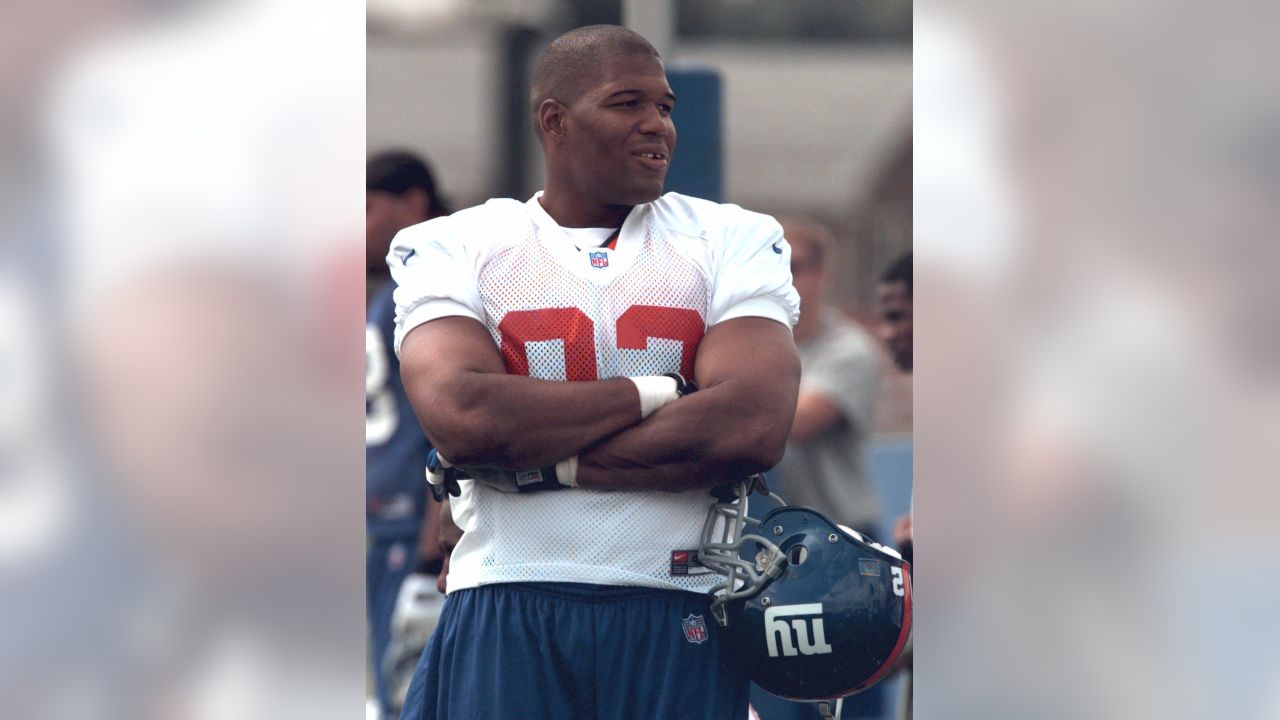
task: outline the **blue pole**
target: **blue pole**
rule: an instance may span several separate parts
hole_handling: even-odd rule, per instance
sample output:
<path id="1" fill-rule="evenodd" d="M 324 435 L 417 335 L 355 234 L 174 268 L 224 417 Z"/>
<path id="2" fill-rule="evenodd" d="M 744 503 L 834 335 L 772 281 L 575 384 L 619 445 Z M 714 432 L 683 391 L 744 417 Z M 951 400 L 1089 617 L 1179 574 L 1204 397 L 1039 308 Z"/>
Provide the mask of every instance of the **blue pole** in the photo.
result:
<path id="1" fill-rule="evenodd" d="M 673 116 L 677 132 L 677 146 L 666 179 L 665 190 L 723 203 L 723 164 L 722 81 L 718 70 L 703 66 L 676 67 L 667 69 L 667 77 L 677 99 Z"/>

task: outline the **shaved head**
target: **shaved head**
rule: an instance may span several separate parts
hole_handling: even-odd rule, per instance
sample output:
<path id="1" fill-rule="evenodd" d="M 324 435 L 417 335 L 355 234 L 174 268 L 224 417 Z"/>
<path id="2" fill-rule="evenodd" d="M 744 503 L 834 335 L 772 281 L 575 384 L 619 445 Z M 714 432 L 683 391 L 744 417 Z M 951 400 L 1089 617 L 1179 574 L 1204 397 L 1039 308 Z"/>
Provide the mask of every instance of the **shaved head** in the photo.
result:
<path id="1" fill-rule="evenodd" d="M 614 25 L 592 25 L 571 31 L 552 41 L 534 65 L 532 88 L 533 128 L 542 147 L 546 168 L 546 186 L 540 201 L 550 215 L 565 227 L 619 227 L 632 207 L 660 197 L 677 136 L 672 114 L 676 100 L 660 57 L 651 44 L 636 32 Z"/>
<path id="2" fill-rule="evenodd" d="M 543 52 L 533 68 L 531 109 L 536 113 L 545 99 L 553 99 L 564 104 L 572 104 L 588 89 L 593 86 L 605 58 L 621 55 L 638 54 L 659 57 L 658 51 L 643 37 L 630 29 L 614 25 L 590 25 L 572 30 L 555 39 Z"/>

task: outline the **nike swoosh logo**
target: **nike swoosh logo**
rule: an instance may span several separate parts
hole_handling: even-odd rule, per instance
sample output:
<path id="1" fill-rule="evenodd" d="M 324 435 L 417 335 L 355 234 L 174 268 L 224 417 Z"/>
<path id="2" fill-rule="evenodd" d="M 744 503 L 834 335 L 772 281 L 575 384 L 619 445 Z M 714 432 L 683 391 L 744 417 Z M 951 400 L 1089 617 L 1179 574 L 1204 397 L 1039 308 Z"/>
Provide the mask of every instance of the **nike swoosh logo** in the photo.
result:
<path id="1" fill-rule="evenodd" d="M 782 250 L 779 245 L 775 243 L 775 244 L 772 245 L 772 250 L 777 254 L 782 254 Z"/>
<path id="2" fill-rule="evenodd" d="M 407 265 L 407 261 L 416 253 L 416 249 L 411 248 L 404 252 L 400 260 L 402 264 Z"/>

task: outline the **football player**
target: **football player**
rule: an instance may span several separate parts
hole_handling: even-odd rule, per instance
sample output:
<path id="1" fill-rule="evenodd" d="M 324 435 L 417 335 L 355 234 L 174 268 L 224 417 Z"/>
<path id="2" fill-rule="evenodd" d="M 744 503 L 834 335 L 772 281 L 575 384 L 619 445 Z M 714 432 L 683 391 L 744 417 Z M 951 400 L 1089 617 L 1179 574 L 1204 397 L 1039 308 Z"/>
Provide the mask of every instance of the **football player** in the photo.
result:
<path id="1" fill-rule="evenodd" d="M 410 686 L 401 718 L 629 718 L 640 699 L 648 717 L 740 719 L 748 715 L 748 675 L 729 657 L 705 593 L 723 578 L 696 561 L 700 532 L 713 499 L 708 490 L 769 468 L 780 460 L 795 410 L 800 370 L 791 332 L 800 310 L 790 276 L 790 250 L 775 219 L 738 208 L 662 191 L 676 144 L 675 99 L 658 53 L 642 36 L 618 26 L 589 26 L 553 40 L 534 66 L 531 110 L 546 164 L 546 188 L 526 202 L 502 199 L 406 229 L 394 241 L 387 261 L 398 284 L 396 341 L 406 392 L 438 454 L 436 481 L 449 488 L 457 466 L 473 478 L 457 481 L 451 512 L 463 533 L 452 555 L 445 608 Z"/>
<path id="2" fill-rule="evenodd" d="M 373 295 L 367 304 L 366 335 L 366 525 L 369 536 L 367 559 L 367 606 L 377 703 L 382 710 L 394 709 L 399 703 L 390 691 L 385 671 L 387 650 L 391 642 L 392 617 L 404 578 L 420 567 L 427 572 L 439 570 L 440 554 L 436 547 L 435 512 L 428 512 L 429 500 L 423 482 L 423 470 L 430 447 L 415 419 L 400 381 L 399 364 L 391 344 L 394 331 L 395 306 L 384 259 L 393 236 L 402 228 L 448 213 L 429 169 L 421 159 L 407 152 L 394 151 L 375 155 L 366 163 L 367 203 L 366 224 L 367 286 Z"/>

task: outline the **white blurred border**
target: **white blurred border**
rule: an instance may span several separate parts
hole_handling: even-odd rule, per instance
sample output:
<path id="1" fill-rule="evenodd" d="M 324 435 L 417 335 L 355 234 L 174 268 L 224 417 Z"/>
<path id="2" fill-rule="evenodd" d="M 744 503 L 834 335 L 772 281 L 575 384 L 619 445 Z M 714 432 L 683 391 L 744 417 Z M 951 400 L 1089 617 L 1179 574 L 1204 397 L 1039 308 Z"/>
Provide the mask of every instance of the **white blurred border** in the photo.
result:
<path id="1" fill-rule="evenodd" d="M 358 716 L 364 707 L 363 460 L 358 403 L 363 316 L 364 4 L 267 0 L 146 4 L 119 0 L 19 4 L 6 9 L 0 38 L 11 72 L 0 73 L 0 258 L 0 366 L 6 369 L 0 416 L 0 717 L 253 718 Z"/>
<path id="2" fill-rule="evenodd" d="M 916 347 L 916 711 L 927 718 L 1274 718 L 1280 652 L 1270 610 L 1277 600 L 1276 462 L 1270 449 L 1280 416 L 1280 349 L 1274 276 L 1280 265 L 1275 195 L 1280 159 L 1273 137 L 1280 90 L 1273 73 L 1263 72 L 1275 9 L 1259 5 L 981 3 L 917 4 L 915 85 Z"/>

